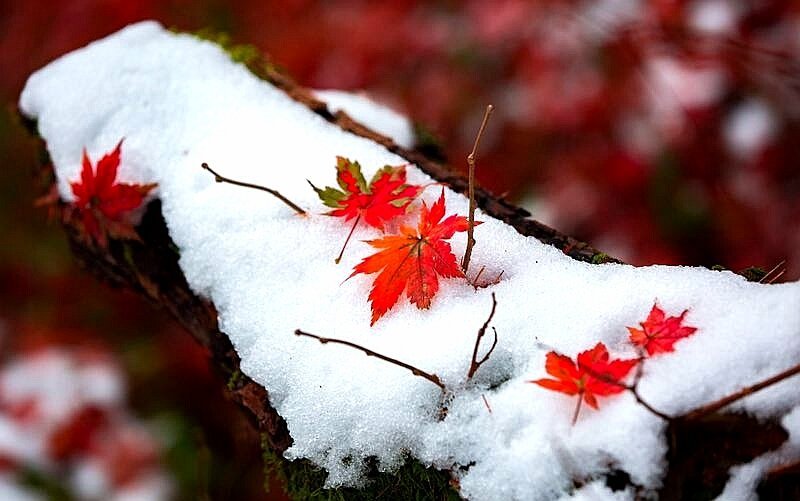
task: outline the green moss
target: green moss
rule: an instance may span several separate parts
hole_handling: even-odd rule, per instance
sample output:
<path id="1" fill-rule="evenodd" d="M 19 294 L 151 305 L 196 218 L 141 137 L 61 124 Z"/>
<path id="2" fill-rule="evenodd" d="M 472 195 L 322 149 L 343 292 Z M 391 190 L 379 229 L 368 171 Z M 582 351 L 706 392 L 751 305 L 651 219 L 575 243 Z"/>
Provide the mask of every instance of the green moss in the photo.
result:
<path id="1" fill-rule="evenodd" d="M 239 370 L 235 370 L 231 375 L 227 383 L 227 386 L 228 390 L 232 391 L 236 389 L 238 383 L 241 377 L 241 373 Z"/>
<path id="2" fill-rule="evenodd" d="M 209 41 L 218 45 L 227 52 L 233 61 L 244 65 L 256 76 L 264 80 L 271 81 L 270 74 L 279 74 L 285 77 L 286 73 L 285 70 L 267 59 L 255 46 L 247 44 L 237 44 L 233 42 L 229 34 L 212 29 L 206 28 L 188 34 L 203 40 Z"/>
<path id="3" fill-rule="evenodd" d="M 290 498 L 298 500 L 321 500 L 331 501 L 389 499 L 418 500 L 460 500 L 459 496 L 450 484 L 449 476 L 445 473 L 431 468 L 427 468 L 414 460 L 407 460 L 405 465 L 393 473 L 380 473 L 374 466 L 370 468 L 367 485 L 362 489 L 347 488 L 329 489 L 323 488 L 327 473 L 305 460 L 287 461 L 270 449 L 266 435 L 262 435 L 262 445 L 265 473 L 265 478 L 278 477 L 282 482 Z"/>
<path id="4" fill-rule="evenodd" d="M 740 271 L 739 274 L 745 277 L 748 281 L 755 282 L 759 282 L 764 279 L 767 274 L 767 272 L 761 268 L 757 267 L 750 267 Z"/>
<path id="5" fill-rule="evenodd" d="M 599 252 L 595 254 L 592 257 L 591 263 L 594 264 L 601 264 L 613 261 L 613 258 L 612 258 L 607 254 L 603 252 Z"/>

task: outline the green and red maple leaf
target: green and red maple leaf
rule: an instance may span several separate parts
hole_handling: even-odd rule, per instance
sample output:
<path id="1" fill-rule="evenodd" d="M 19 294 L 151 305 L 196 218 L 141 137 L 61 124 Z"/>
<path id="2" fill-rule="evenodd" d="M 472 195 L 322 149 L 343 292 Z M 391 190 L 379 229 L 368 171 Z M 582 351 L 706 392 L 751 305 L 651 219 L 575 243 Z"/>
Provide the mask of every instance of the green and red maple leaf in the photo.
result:
<path id="1" fill-rule="evenodd" d="M 328 215 L 344 218 L 345 221 L 355 220 L 339 256 L 335 261 L 338 263 L 353 232 L 361 220 L 370 226 L 383 230 L 386 223 L 405 214 L 409 205 L 422 191 L 422 187 L 407 184 L 405 166 L 385 166 L 376 172 L 368 184 L 362 173 L 360 164 L 340 156 L 337 159 L 337 183 L 341 189 L 330 187 L 321 189 L 309 182 L 320 198 L 324 205 L 333 209 Z"/>
<path id="2" fill-rule="evenodd" d="M 103 156 L 94 168 L 85 148 L 83 152 L 80 180 L 70 184 L 75 199 L 71 208 L 77 212 L 85 235 L 105 248 L 108 236 L 120 238 L 137 239 L 136 235 L 131 224 L 123 219 L 125 214 L 140 206 L 146 195 L 157 185 L 153 184 L 130 184 L 117 182 L 117 174 L 121 156 L 122 139 L 114 149 Z"/>
<path id="3" fill-rule="evenodd" d="M 439 277 L 464 277 L 464 275 L 447 240 L 457 232 L 467 231 L 469 224 L 466 217 L 454 215 L 445 218 L 445 206 L 444 189 L 439 198 L 429 209 L 423 202 L 417 228 L 402 226 L 399 233 L 368 241 L 371 246 L 379 250 L 375 253 L 365 258 L 355 267 L 351 277 L 357 274 L 378 274 L 374 281 L 369 295 L 372 311 L 371 325 L 375 322 L 397 303 L 404 291 L 409 300 L 419 308 L 424 309 L 429 307 L 439 288 Z"/>

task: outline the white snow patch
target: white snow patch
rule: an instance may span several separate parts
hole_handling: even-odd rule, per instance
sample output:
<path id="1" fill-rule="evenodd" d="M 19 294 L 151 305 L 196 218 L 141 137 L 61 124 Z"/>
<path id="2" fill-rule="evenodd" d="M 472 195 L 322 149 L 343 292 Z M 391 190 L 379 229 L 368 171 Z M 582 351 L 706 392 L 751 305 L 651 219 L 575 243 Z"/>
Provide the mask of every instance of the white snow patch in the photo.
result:
<path id="1" fill-rule="evenodd" d="M 602 340 L 615 356 L 633 356 L 625 327 L 643 321 L 655 300 L 671 315 L 690 308 L 686 323 L 699 327 L 697 334 L 676 344 L 677 352 L 648 361 L 640 388 L 643 397 L 665 412 L 684 412 L 793 365 L 800 359 L 800 284 L 759 285 L 731 273 L 689 267 L 594 265 L 578 262 L 486 215 L 478 214 L 472 274 L 482 265 L 504 277 L 497 285 L 476 291 L 461 280 L 445 280 L 429 311 L 419 311 L 404 299 L 371 329 L 367 296 L 372 277 L 358 276 L 343 282 L 370 247 L 361 241 L 380 234 L 360 227 L 341 264 L 332 263 L 350 226 L 320 213 L 326 211 L 305 179 L 319 186 L 333 184 L 337 154 L 359 160 L 368 178 L 381 166 L 407 163 L 376 144 L 342 131 L 231 61 L 220 48 L 190 36 L 172 34 L 153 22 L 139 23 L 63 57 L 31 76 L 19 101 L 23 112 L 37 121 L 56 169 L 61 196 L 72 200 L 68 182 L 77 178 L 82 147 L 95 158 L 125 137 L 120 175 L 123 180 L 157 182 L 170 235 L 181 250 L 180 264 L 192 288 L 217 305 L 221 329 L 228 334 L 242 359 L 242 370 L 269 390 L 271 403 L 286 420 L 294 442 L 286 457 L 309 459 L 329 470 L 328 486 L 361 483 L 364 458 L 375 456 L 381 469 L 393 470 L 409 455 L 442 468 L 473 464 L 459 475 L 463 496 L 472 499 L 556 499 L 569 493 L 573 477 L 597 478 L 610 469 L 622 469 L 645 488 L 658 489 L 663 471 L 665 425 L 626 394 L 601 400 L 601 410 L 584 409 L 576 426 L 569 425 L 575 399 L 524 382 L 544 376 L 545 344 L 572 356 Z M 293 336 L 296 328 L 356 342 L 439 375 L 455 392 L 445 420 L 438 420 L 439 388 L 405 371 L 346 348 Z M 463 386 L 477 329 L 488 316 L 493 291 L 499 304 L 493 324 L 500 336 L 496 351 L 471 386 Z M 765 416 L 779 417 L 800 402 L 792 380 L 743 401 L 741 408 Z M 225 175 L 273 187 L 313 213 L 304 219 L 264 193 L 218 184 L 198 166 L 206 161 Z M 467 214 L 467 199 L 446 189 L 448 213 Z M 719 91 L 714 75 L 701 93 L 688 101 L 705 102 Z M 428 183 L 431 179 L 414 167 L 408 169 L 411 183 Z M 458 257 L 464 251 L 465 235 L 450 240 Z M 430 205 L 439 189 L 428 189 L 423 197 Z M 591 484 L 584 495 L 603 491 L 603 486 Z M 685 82 L 689 95 L 698 92 Z"/>
<path id="2" fill-rule="evenodd" d="M 351 117 L 379 133 L 391 138 L 400 146 L 407 149 L 413 148 L 415 141 L 414 131 L 411 121 L 405 116 L 386 106 L 375 101 L 363 93 L 355 93 L 333 89 L 329 90 L 312 90 L 317 99 L 324 101 L 332 113 L 342 110 Z"/>

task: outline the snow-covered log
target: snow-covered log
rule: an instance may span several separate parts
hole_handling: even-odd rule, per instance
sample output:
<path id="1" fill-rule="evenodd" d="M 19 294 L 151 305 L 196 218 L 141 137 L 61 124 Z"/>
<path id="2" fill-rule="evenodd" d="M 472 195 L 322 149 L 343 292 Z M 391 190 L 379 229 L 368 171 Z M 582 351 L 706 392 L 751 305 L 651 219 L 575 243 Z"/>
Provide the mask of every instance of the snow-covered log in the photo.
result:
<path id="1" fill-rule="evenodd" d="M 350 277 L 353 267 L 371 251 L 364 239 L 380 238 L 378 230 L 362 227 L 339 265 L 333 261 L 350 227 L 329 216 L 306 180 L 318 186 L 333 184 L 337 154 L 358 160 L 369 175 L 385 165 L 408 164 L 409 183 L 429 186 L 420 198 L 431 207 L 443 184 L 449 214 L 466 212 L 466 181 L 443 166 L 364 126 L 342 111 L 335 112 L 267 64 L 243 52 L 231 52 L 243 65 L 212 43 L 168 32 L 154 23 L 140 23 L 53 62 L 30 78 L 20 101 L 21 110 L 45 141 L 53 166 L 62 208 L 74 203 L 83 147 L 96 159 L 125 137 L 119 176 L 126 182 L 159 184 L 136 227 L 139 240 L 110 240 L 106 247 L 85 236 L 85 226 L 67 225 L 74 251 L 88 269 L 109 280 L 132 287 L 169 310 L 213 353 L 215 363 L 228 378 L 231 395 L 254 415 L 272 450 L 290 460 L 307 460 L 325 470 L 327 488 L 362 487 L 375 470 L 392 474 L 400 469 L 413 477 L 427 474 L 420 464 L 447 471 L 465 498 L 478 499 L 629 499 L 660 492 L 664 499 L 684 497 L 691 490 L 724 488 L 730 500 L 751 493 L 764 472 L 798 457 L 800 393 L 791 378 L 694 420 L 692 411 L 800 363 L 800 284 L 752 284 L 734 273 L 682 267 L 630 267 L 532 220 L 525 211 L 478 189 L 479 217 L 471 278 L 480 266 L 491 279 L 480 287 L 453 278 L 444 280 L 429 310 L 421 311 L 402 300 L 383 318 L 370 327 L 367 277 Z M 573 412 L 574 398 L 527 383 L 544 376 L 547 353 L 578 354 L 601 342 L 619 359 L 640 357 L 625 328 L 643 322 L 654 302 L 698 329 L 668 353 L 645 360 L 628 390 L 602 401 L 599 409 Z M 293 336 L 297 328 L 349 341 L 438 375 L 441 386 L 358 352 Z M 304 218 L 264 193 L 216 183 L 200 164 L 208 163 L 226 176 L 275 188 L 308 211 Z M 476 333 L 486 320 L 494 296 L 499 304 L 490 324 L 500 339 L 491 357 L 471 379 Z M 463 233 L 451 239 L 457 256 L 464 252 Z M 439 481 L 431 496 L 446 495 L 446 482 Z"/>

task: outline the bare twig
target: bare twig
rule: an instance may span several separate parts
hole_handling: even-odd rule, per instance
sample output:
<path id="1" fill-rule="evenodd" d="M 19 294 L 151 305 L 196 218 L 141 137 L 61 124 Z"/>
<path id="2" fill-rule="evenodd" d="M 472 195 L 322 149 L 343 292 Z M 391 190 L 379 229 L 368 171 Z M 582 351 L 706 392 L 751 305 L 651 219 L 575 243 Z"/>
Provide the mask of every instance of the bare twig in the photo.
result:
<path id="1" fill-rule="evenodd" d="M 475 187 L 475 157 L 478 146 L 490 116 L 494 108 L 490 103 L 486 108 L 485 113 L 471 152 L 466 159 L 469 167 L 468 178 L 469 211 L 467 241 L 466 249 L 462 262 L 462 269 L 465 275 L 467 273 L 473 247 L 475 243 L 474 236 L 474 225 L 475 227 L 474 214 L 476 205 L 474 193 Z"/>
<path id="2" fill-rule="evenodd" d="M 743 398 L 791 377 L 800 373 L 800 364 L 797 365 L 756 384 L 746 387 L 736 392 L 718 400 L 695 409 L 681 416 L 681 419 L 687 421 L 698 420 L 719 410 Z"/>
<path id="3" fill-rule="evenodd" d="M 264 191 L 276 197 L 287 205 L 300 215 L 305 215 L 307 212 L 281 194 L 277 191 L 267 187 L 240 181 L 232 180 L 221 175 L 214 171 L 207 163 L 203 162 L 200 166 L 214 175 L 217 183 L 227 183 L 235 185 Z"/>
<path id="4" fill-rule="evenodd" d="M 482 326 L 478 331 L 473 352 L 470 367 L 467 376 L 467 380 L 471 379 L 482 364 L 486 362 L 495 348 L 498 341 L 498 338 L 496 329 L 492 328 L 494 335 L 494 340 L 490 348 L 480 360 L 477 359 L 479 346 L 488 326 L 492 319 L 495 313 L 497 304 L 495 294 L 492 292 L 492 307 L 489 316 Z"/>
<path id="5" fill-rule="evenodd" d="M 485 266 L 486 265 L 482 266 L 472 282 L 473 287 L 477 292 L 478 287 L 477 283 L 482 274 L 485 270 Z"/>
<path id="6" fill-rule="evenodd" d="M 787 261 L 783 260 L 778 263 L 763 276 L 759 281 L 759 283 L 772 283 L 785 273 L 785 269 L 781 269 Z M 766 279 L 776 271 L 781 270 L 780 272 L 769 280 Z"/>
<path id="7" fill-rule="evenodd" d="M 638 388 L 639 381 L 643 373 L 642 361 L 645 359 L 639 358 L 639 362 L 637 365 L 637 371 L 634 379 L 634 383 L 629 385 L 621 382 L 604 374 L 598 372 L 583 364 L 576 364 L 582 368 L 593 377 L 602 381 L 619 387 L 631 392 L 637 402 L 650 412 L 655 415 L 669 422 L 673 421 L 675 418 L 656 409 L 639 395 Z"/>
<path id="8" fill-rule="evenodd" d="M 377 358 L 406 369 L 410 371 L 416 376 L 422 377 L 436 385 L 444 391 L 446 387 L 437 376 L 419 369 L 411 365 L 390 357 L 386 356 L 354 343 L 348 341 L 332 338 L 327 338 L 319 336 L 297 329 L 293 332 L 298 336 L 306 336 L 317 340 L 323 344 L 331 343 L 344 345 L 361 351 L 368 356 L 373 356 Z"/>
<path id="9" fill-rule="evenodd" d="M 484 403 L 489 413 L 492 414 L 492 409 L 487 399 L 483 393 L 481 396 Z"/>

